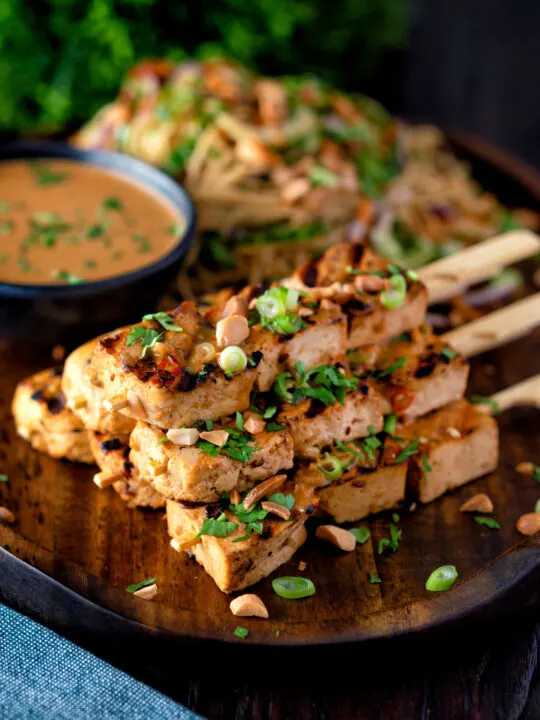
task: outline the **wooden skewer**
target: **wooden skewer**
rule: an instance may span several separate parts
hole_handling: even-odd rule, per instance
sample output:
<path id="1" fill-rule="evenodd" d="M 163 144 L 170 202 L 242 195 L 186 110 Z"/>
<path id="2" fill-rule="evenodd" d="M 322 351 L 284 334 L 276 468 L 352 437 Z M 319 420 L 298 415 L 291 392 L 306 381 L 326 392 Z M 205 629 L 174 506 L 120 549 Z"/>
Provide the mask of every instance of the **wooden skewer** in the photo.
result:
<path id="1" fill-rule="evenodd" d="M 494 394 L 491 399 L 495 405 L 488 404 L 480 406 L 483 411 L 490 414 L 494 412 L 497 407 L 501 412 L 516 406 L 531 406 L 540 408 L 540 373 L 512 386 Z"/>
<path id="2" fill-rule="evenodd" d="M 95 474 L 93 478 L 94 483 L 101 489 L 104 489 L 112 485 L 117 481 L 123 479 L 123 476 L 120 474 L 109 474 L 105 472 L 100 472 Z"/>
<path id="3" fill-rule="evenodd" d="M 505 267 L 525 259 L 540 252 L 540 237 L 528 230 L 516 230 L 492 238 L 450 256 L 429 264 L 418 270 L 419 279 L 427 286 L 430 303 L 441 302 L 460 295 L 470 286 L 494 276 Z"/>
<path id="4" fill-rule="evenodd" d="M 540 292 L 465 325 L 448 332 L 441 336 L 444 341 L 448 343 L 457 351 L 468 357 L 474 356 L 509 342 L 527 334 L 540 324 Z"/>

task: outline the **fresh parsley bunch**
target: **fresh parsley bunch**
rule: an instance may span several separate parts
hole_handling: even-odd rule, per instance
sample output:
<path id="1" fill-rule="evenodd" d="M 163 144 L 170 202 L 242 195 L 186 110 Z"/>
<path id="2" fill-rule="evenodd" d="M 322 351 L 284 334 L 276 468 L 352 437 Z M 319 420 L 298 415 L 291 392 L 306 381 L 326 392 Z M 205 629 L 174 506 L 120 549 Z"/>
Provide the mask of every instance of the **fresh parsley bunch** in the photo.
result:
<path id="1" fill-rule="evenodd" d="M 289 372 L 282 373 L 277 376 L 273 388 L 275 393 L 283 400 L 295 404 L 302 400 L 309 398 L 318 400 L 326 406 L 337 402 L 344 403 L 346 393 L 356 390 L 359 380 L 355 377 L 346 377 L 338 366 L 328 365 L 320 365 L 307 372 L 303 363 L 297 362 L 294 375 Z"/>

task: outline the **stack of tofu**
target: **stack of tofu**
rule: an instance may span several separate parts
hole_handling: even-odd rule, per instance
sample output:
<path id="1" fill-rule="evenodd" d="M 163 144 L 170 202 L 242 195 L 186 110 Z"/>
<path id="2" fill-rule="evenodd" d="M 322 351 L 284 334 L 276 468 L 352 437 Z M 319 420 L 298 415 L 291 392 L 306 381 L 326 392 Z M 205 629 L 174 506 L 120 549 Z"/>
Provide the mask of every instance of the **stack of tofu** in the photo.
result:
<path id="1" fill-rule="evenodd" d="M 355 522 L 373 513 L 398 506 L 408 493 L 424 503 L 495 468 L 498 457 L 497 423 L 463 399 L 469 371 L 467 359 L 434 334 L 425 321 L 428 293 L 416 274 L 391 265 L 361 244 L 341 243 L 275 287 L 247 287 L 237 294 L 225 291 L 196 303 L 184 302 L 172 312 L 147 315 L 141 322 L 89 342 L 70 355 L 55 388 L 37 388 L 30 378 L 17 388 L 13 408 L 19 432 L 44 451 L 43 433 L 63 434 L 59 447 L 70 445 L 66 432 L 76 432 L 79 443 L 84 439 L 101 470 L 94 478 L 100 488 L 111 486 L 132 506 L 165 507 L 172 548 L 191 553 L 226 594 L 254 584 L 287 561 L 306 540 L 306 521 L 312 514 L 328 515 L 333 523 Z M 75 429 L 53 426 L 57 416 L 48 411 L 55 392 L 62 414 L 70 413 Z M 28 428 L 29 404 L 39 403 L 38 419 Z"/>

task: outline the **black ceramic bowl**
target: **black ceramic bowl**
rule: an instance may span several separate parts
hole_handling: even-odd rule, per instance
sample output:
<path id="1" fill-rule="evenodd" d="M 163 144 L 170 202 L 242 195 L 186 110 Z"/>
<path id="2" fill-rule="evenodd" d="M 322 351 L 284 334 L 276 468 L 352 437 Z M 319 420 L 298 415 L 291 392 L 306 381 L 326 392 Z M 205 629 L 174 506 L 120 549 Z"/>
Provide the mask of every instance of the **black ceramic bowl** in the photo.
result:
<path id="1" fill-rule="evenodd" d="M 15 341 L 46 343 L 62 343 L 70 348 L 82 341 L 131 321 L 138 321 L 142 314 L 152 311 L 158 299 L 165 291 L 178 270 L 195 237 L 196 215 L 194 204 L 185 190 L 167 175 L 139 160 L 115 152 L 79 150 L 65 143 L 41 141 L 37 142 L 17 142 L 0 146 L 0 161 L 15 159 L 40 159 L 53 158 L 70 159 L 112 170 L 138 182 L 164 197 L 178 209 L 186 220 L 184 230 L 171 251 L 153 264 L 117 277 L 75 285 L 31 285 L 0 283 L 0 338 Z"/>

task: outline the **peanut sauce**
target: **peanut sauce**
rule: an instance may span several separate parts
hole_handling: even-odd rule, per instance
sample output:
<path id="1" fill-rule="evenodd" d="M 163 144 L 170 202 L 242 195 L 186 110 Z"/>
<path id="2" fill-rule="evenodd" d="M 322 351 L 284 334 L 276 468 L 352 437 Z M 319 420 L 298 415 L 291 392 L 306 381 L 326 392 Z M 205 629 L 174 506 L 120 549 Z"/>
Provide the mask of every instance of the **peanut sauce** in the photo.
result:
<path id="1" fill-rule="evenodd" d="M 181 213 L 164 198 L 123 175 L 100 167 L 69 160 L 48 159 L 35 161 L 17 160 L 0 162 L 0 282 L 55 285 L 76 284 L 119 276 L 152 264 L 169 253 L 175 245 L 185 223 Z"/>

